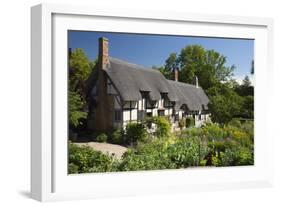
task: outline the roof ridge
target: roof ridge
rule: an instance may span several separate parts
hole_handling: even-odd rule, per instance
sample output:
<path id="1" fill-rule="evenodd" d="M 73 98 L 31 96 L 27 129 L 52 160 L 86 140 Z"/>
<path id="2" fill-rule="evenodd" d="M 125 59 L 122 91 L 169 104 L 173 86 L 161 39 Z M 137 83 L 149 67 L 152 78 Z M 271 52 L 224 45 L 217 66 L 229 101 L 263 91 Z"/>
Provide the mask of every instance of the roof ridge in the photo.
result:
<path id="1" fill-rule="evenodd" d="M 144 66 L 129 62 L 125 60 L 113 57 L 110 56 L 109 59 L 115 61 L 119 62 L 120 63 L 127 64 L 129 66 L 134 66 L 131 68 L 135 69 L 144 70 L 150 72 L 155 72 L 159 73 L 161 72 L 152 68 L 146 67 L 144 67 Z"/>
<path id="2" fill-rule="evenodd" d="M 197 88 L 195 85 L 187 83 L 177 81 L 166 79 L 170 82 L 172 82 L 176 84 L 181 84 L 182 85 L 189 86 Z M 198 88 L 201 88 L 199 85 Z"/>

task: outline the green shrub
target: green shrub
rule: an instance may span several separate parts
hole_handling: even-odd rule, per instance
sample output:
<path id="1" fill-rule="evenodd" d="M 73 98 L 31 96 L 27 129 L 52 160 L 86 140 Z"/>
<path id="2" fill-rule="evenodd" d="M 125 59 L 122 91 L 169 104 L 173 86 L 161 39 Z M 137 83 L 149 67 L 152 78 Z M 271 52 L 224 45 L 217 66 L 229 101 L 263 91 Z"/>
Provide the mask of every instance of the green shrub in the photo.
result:
<path id="1" fill-rule="evenodd" d="M 167 152 L 165 144 L 164 144 L 158 140 L 149 144 L 142 145 L 137 147 L 137 149 L 130 150 L 124 154 L 122 163 L 120 164 L 119 169 L 122 171 L 126 171 L 147 170 L 153 170 L 160 169 L 175 168 L 175 167 L 168 155 Z"/>
<path id="2" fill-rule="evenodd" d="M 216 152 L 212 154 L 211 157 L 211 162 L 213 166 L 221 166 L 221 159 L 219 158 L 219 154 L 220 153 Z"/>
<path id="3" fill-rule="evenodd" d="M 169 146 L 168 149 L 168 154 L 172 162 L 175 163 L 177 168 L 187 167 L 192 166 L 199 166 L 201 162 L 209 152 L 207 145 L 198 137 L 193 137 L 191 138 L 183 138 L 179 139 L 176 143 Z"/>
<path id="4" fill-rule="evenodd" d="M 204 136 L 204 134 L 202 128 L 197 128 L 191 127 L 193 128 L 187 128 L 186 130 L 182 131 L 180 136 L 183 137 L 197 137 Z"/>
<path id="5" fill-rule="evenodd" d="M 195 121 L 193 117 L 191 116 L 190 116 L 186 118 L 186 127 L 191 127 L 195 126 Z"/>
<path id="6" fill-rule="evenodd" d="M 157 128 L 156 129 L 155 135 L 159 138 L 167 137 L 170 134 L 171 130 L 171 126 L 169 121 L 164 117 L 159 116 L 157 117 L 153 117 L 153 123 L 155 123 Z"/>
<path id="7" fill-rule="evenodd" d="M 68 173 L 71 174 L 75 174 L 79 173 L 79 167 L 76 165 L 72 163 L 71 162 L 68 166 Z"/>
<path id="8" fill-rule="evenodd" d="M 254 157 L 253 150 L 249 149 L 251 148 L 241 147 L 240 146 L 238 147 L 227 148 L 224 153 L 221 154 L 222 167 L 223 166 L 234 166 L 249 165 L 253 165 L 254 163 Z"/>
<path id="9" fill-rule="evenodd" d="M 104 172 L 117 171 L 118 163 L 112 156 L 106 155 L 98 151 L 93 150 L 91 147 L 87 146 L 78 146 L 71 143 L 70 142 L 69 149 L 69 165 L 68 167 L 69 173 L 79 173 L 100 172 Z"/>
<path id="10" fill-rule="evenodd" d="M 218 166 L 232 166 L 249 165 L 253 165 L 254 161 L 254 155 L 253 151 L 254 150 L 249 147 L 244 147 L 242 146 L 238 143 L 234 141 L 226 143 L 222 145 L 221 141 L 218 148 L 218 146 L 214 147 L 211 153 L 212 155 L 212 161 L 211 165 Z"/>
<path id="11" fill-rule="evenodd" d="M 128 144 L 135 145 L 138 143 L 136 142 L 141 142 L 146 140 L 148 136 L 147 131 L 144 125 L 145 124 L 139 123 L 129 123 L 126 125 L 125 136 L 125 142 Z"/>
<path id="12" fill-rule="evenodd" d="M 119 129 L 116 129 L 116 131 L 115 129 L 111 135 L 111 139 L 112 143 L 117 144 L 123 144 L 124 142 L 123 134 L 123 130 Z"/>
<path id="13" fill-rule="evenodd" d="M 231 120 L 228 124 L 228 126 L 232 126 L 237 128 L 241 128 L 241 123 L 239 119 L 235 118 Z"/>
<path id="14" fill-rule="evenodd" d="M 106 142 L 107 140 L 107 135 L 104 133 L 99 134 L 96 138 L 96 141 L 99 142 Z"/>
<path id="15" fill-rule="evenodd" d="M 225 136 L 226 138 L 226 134 L 224 130 L 219 125 L 215 124 L 210 124 L 208 125 L 207 125 L 203 128 L 204 134 L 210 141 L 217 140 L 222 140 Z"/>
<path id="16" fill-rule="evenodd" d="M 186 126 L 186 118 L 183 118 L 179 120 L 179 126 L 181 130 Z"/>
<path id="17" fill-rule="evenodd" d="M 245 122 L 241 125 L 241 127 L 242 131 L 246 132 L 249 136 L 249 137 L 253 142 L 254 138 L 254 122 L 252 121 L 247 121 Z"/>

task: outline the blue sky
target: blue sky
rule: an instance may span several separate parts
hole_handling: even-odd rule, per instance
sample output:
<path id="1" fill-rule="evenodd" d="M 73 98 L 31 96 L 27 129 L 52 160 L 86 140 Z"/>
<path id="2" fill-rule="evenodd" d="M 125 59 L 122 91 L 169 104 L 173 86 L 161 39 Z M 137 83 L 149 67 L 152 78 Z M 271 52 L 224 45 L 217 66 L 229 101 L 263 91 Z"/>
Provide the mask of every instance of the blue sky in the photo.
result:
<path id="1" fill-rule="evenodd" d="M 84 49 L 89 59 L 92 60 L 96 59 L 98 51 L 98 37 L 105 37 L 109 39 L 109 55 L 121 59 L 137 64 L 145 66 L 145 67 L 160 66 L 164 65 L 170 53 L 175 52 L 179 54 L 182 48 L 189 45 L 198 44 L 202 46 L 206 49 L 212 49 L 217 51 L 227 57 L 227 65 L 229 66 L 234 64 L 236 68 L 233 75 L 239 80 L 242 79 L 246 75 L 250 75 L 251 63 L 253 59 L 254 47 L 254 40 L 242 39 L 209 38 L 203 37 L 177 36 L 153 35 L 132 34 L 120 33 L 116 33 L 84 31 L 70 31 L 68 37 L 69 47 L 73 49 L 78 48 Z"/>

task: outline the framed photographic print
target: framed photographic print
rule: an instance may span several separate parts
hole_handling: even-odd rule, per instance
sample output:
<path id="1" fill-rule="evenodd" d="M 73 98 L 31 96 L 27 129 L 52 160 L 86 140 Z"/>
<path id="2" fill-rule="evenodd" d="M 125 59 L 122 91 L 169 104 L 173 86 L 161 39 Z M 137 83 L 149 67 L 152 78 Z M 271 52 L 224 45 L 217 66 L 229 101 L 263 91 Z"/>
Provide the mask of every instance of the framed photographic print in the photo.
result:
<path id="1" fill-rule="evenodd" d="M 107 197 L 144 194 L 218 190 L 251 187 L 264 187 L 272 185 L 272 144 L 273 138 L 269 132 L 270 124 L 267 113 L 269 103 L 266 98 L 272 87 L 270 79 L 272 75 L 272 20 L 264 18 L 201 15 L 180 13 L 169 13 L 138 11 L 131 11 L 47 4 L 35 6 L 31 9 L 32 73 L 32 110 L 31 193 L 33 198 L 42 201 Z"/>

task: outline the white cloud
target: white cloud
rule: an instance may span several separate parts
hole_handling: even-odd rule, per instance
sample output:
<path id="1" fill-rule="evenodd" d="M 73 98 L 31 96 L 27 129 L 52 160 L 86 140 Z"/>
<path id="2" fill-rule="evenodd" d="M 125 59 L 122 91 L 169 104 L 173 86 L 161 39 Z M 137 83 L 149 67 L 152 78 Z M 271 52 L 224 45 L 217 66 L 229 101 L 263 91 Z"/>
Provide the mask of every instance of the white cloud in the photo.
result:
<path id="1" fill-rule="evenodd" d="M 236 80 L 239 85 L 241 85 L 243 82 L 243 78 L 244 80 L 245 76 L 234 76 L 233 78 Z M 251 85 L 255 86 L 254 85 L 254 75 L 248 75 L 249 78 L 251 82 Z"/>

